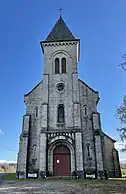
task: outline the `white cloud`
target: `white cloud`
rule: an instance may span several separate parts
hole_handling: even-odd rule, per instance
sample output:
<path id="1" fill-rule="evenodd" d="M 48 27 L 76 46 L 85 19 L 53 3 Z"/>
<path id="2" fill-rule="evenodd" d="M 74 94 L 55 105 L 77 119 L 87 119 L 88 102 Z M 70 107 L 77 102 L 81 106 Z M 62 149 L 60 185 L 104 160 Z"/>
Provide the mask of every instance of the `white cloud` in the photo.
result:
<path id="1" fill-rule="evenodd" d="M 3 131 L 0 129 L 0 135 L 4 135 Z"/>
<path id="2" fill-rule="evenodd" d="M 125 148 L 126 148 L 126 142 L 123 142 L 119 141 L 121 142 L 116 142 L 115 144 L 115 148 L 118 150 L 120 162 L 126 163 L 126 151 L 122 152 L 124 151 L 120 151 Z"/>
<path id="3" fill-rule="evenodd" d="M 116 142 L 115 144 L 115 148 L 119 151 L 123 150 L 122 149 L 126 148 L 126 142 L 123 142 L 119 141 L 121 142 Z"/>
<path id="4" fill-rule="evenodd" d="M 6 163 L 10 164 L 8 163 L 18 163 L 16 161 L 12 161 L 4 160 L 0 160 L 0 164 Z"/>

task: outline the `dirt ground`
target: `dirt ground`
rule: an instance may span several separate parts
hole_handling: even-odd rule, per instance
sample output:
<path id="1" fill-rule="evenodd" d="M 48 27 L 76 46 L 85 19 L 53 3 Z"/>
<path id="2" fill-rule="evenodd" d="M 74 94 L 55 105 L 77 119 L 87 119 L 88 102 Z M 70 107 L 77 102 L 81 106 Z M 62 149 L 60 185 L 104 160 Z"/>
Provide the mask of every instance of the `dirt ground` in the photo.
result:
<path id="1" fill-rule="evenodd" d="M 36 181 L 30 180 L 20 181 L 16 180 L 18 181 L 2 181 L 0 184 L 0 194 L 24 194 L 84 194 L 111 194 L 126 194 L 126 181 L 121 182 L 117 181 L 112 182 L 105 184 L 99 183 L 101 184 L 95 184 L 85 183 L 73 181 L 58 180 L 52 181 L 53 180 L 43 181 Z"/>

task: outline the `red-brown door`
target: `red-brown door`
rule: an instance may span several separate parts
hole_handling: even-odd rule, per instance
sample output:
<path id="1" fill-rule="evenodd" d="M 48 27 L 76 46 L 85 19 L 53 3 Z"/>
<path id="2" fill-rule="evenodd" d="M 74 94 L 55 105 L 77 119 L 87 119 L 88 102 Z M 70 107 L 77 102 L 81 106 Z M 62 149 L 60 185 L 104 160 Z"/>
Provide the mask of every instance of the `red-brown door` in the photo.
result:
<path id="1" fill-rule="evenodd" d="M 70 152 L 68 148 L 66 146 L 60 145 L 61 146 L 57 146 L 54 151 L 53 154 L 53 172 L 54 176 L 69 176 L 70 174 Z"/>

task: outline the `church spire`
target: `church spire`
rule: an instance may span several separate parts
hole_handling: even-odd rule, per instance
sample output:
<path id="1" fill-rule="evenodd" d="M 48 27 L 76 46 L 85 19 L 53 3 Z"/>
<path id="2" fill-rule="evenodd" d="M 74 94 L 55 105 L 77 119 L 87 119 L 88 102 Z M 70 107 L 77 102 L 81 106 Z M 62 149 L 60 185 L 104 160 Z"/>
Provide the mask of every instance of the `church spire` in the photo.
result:
<path id="1" fill-rule="evenodd" d="M 65 23 L 61 15 L 60 16 L 57 22 L 50 33 L 49 34 L 45 41 L 49 42 L 52 41 L 50 42 L 55 41 L 64 41 L 71 40 L 75 40 L 75 38 L 70 30 Z"/>

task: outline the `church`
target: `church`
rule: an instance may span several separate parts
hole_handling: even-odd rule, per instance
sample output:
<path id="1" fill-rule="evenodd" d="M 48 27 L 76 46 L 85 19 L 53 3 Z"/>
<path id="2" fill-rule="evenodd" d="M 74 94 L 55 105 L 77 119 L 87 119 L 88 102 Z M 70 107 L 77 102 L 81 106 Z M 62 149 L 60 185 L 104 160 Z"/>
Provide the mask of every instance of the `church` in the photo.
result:
<path id="1" fill-rule="evenodd" d="M 58 176 L 56 177 L 75 176 L 78 178 L 86 178 L 90 177 L 98 179 L 103 179 L 111 177 L 120 177 L 121 175 L 118 153 L 114 146 L 115 140 L 113 139 L 103 132 L 100 120 L 100 114 L 97 109 L 97 107 L 99 100 L 99 93 L 88 85 L 78 77 L 78 63 L 80 55 L 80 39 L 76 39 L 63 20 L 62 15 L 60 17 L 51 31 L 45 40 L 40 42 L 44 59 L 44 66 L 42 79 L 31 91 L 24 95 L 24 100 L 26 107 L 26 112 L 23 118 L 22 131 L 20 136 L 19 149 L 17 163 L 17 178 L 28 178 L 28 174 L 32 173 L 37 173 L 37 177 Z"/>

